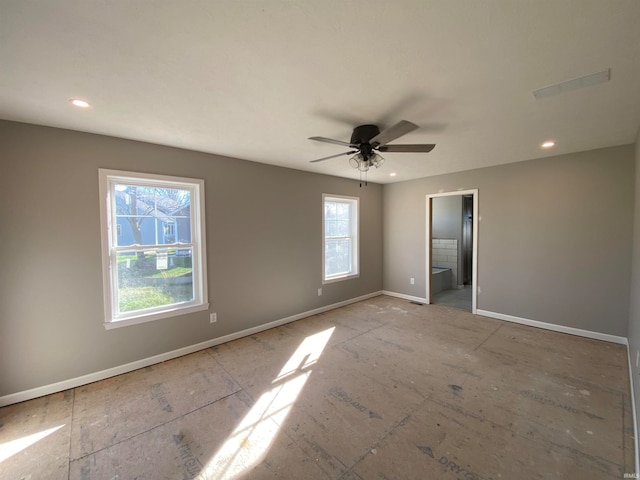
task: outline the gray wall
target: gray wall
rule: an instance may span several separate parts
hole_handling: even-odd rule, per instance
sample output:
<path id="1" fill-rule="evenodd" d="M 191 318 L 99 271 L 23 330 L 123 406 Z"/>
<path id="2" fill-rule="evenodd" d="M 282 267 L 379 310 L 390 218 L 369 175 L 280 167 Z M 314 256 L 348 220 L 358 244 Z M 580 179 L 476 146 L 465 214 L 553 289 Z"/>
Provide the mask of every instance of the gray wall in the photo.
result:
<path id="1" fill-rule="evenodd" d="M 374 184 L 360 189 L 357 181 L 309 173 L 230 158 L 85 133 L 0 121 L 0 230 L 0 396 L 81 376 L 222 336 L 382 289 L 382 187 Z M 210 325 L 207 311 L 106 331 L 103 325 L 103 311 L 98 186 L 99 167 L 205 179 L 209 300 L 219 322 Z M 322 192 L 361 197 L 361 275 L 357 279 L 322 285 L 321 242 Z M 317 297 L 317 288 L 323 288 L 323 296 Z"/>
<path id="2" fill-rule="evenodd" d="M 461 244 L 462 238 L 462 196 L 456 195 L 452 196 L 436 197 L 432 199 L 432 234 L 433 238 L 457 239 Z"/>
<path id="3" fill-rule="evenodd" d="M 478 188 L 479 225 L 478 256 L 478 309 L 619 336 L 626 336 L 629 316 L 633 201 L 634 189 L 634 152 L 632 144 L 426 178 L 384 186 L 384 290 L 425 298 L 425 199 L 427 194 Z M 409 285 L 409 276 L 416 279 L 415 285 Z"/>
<path id="4" fill-rule="evenodd" d="M 636 363 L 636 359 L 640 348 L 640 131 L 636 140 L 635 149 L 635 205 L 633 217 L 634 232 L 633 235 L 633 250 L 631 290 L 630 299 L 630 310 L 628 336 L 629 340 L 629 352 L 631 363 L 631 374 L 634 380 L 634 390 L 636 410 L 637 415 L 640 415 L 640 369 Z M 640 423 L 638 423 L 638 430 L 640 433 Z M 640 418 L 636 418 L 637 423 Z"/>

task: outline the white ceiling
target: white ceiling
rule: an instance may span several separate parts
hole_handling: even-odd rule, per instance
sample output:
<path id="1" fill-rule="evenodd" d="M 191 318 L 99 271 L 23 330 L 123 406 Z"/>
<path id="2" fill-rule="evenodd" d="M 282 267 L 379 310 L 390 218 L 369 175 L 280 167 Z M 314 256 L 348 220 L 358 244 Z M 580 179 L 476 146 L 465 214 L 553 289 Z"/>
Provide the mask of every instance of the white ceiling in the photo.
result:
<path id="1" fill-rule="evenodd" d="M 0 0 L 0 118 L 134 139 L 356 179 L 359 173 L 349 167 L 347 156 L 312 164 L 308 161 L 347 150 L 343 147 L 306 140 L 315 135 L 348 141 L 354 125 L 373 122 L 383 129 L 404 118 L 421 126 L 395 143 L 437 143 L 431 154 L 386 153 L 386 165 L 369 173 L 369 181 L 385 183 L 583 150 L 633 143 L 640 125 L 640 0 L 417 0 L 413 1 L 275 0 L 135 0 Z M 609 82 L 539 100 L 533 99 L 532 90 L 606 69 L 612 68 Z M 81 111 L 68 103 L 72 97 L 85 98 L 93 107 Z M 539 145 L 546 139 L 557 140 L 557 148 L 543 152 Z"/>

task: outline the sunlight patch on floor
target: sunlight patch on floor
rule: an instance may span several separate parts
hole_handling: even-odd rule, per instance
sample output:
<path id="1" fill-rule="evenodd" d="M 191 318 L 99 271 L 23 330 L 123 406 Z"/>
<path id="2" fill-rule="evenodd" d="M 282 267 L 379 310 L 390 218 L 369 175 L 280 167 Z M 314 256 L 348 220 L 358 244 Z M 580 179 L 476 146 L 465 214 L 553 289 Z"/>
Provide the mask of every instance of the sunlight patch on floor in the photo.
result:
<path id="1" fill-rule="evenodd" d="M 316 363 L 323 351 L 328 341 L 336 328 L 333 327 L 305 338 L 296 351 L 285 364 L 276 378 L 272 383 L 276 383 L 291 374 L 309 367 Z"/>
<path id="2" fill-rule="evenodd" d="M 276 437 L 291 408 L 297 399 L 312 372 L 310 367 L 317 362 L 333 332 L 334 327 L 306 337 L 281 370 L 279 374 L 273 382 L 274 386 L 262 395 L 198 476 L 198 480 L 228 480 L 236 478 L 259 463 L 265 456 Z"/>
<path id="3" fill-rule="evenodd" d="M 45 430 L 0 444 L 0 463 L 23 450 L 34 444 L 58 430 L 64 426 L 64 424 Z"/>

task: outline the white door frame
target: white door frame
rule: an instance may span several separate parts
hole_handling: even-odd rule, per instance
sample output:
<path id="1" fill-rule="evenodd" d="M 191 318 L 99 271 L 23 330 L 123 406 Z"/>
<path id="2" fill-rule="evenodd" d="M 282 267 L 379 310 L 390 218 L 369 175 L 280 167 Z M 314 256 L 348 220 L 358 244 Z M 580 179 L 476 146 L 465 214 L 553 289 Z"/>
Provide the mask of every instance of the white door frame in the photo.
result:
<path id="1" fill-rule="evenodd" d="M 476 315 L 477 307 L 477 275 L 478 253 L 478 225 L 479 221 L 478 210 L 478 189 L 470 189 L 468 190 L 460 190 L 426 195 L 426 247 L 426 293 L 425 297 L 428 304 L 432 303 L 431 298 L 431 258 L 432 230 L 431 225 L 432 199 L 437 197 L 467 195 L 473 195 L 473 222 L 472 249 L 473 253 L 472 266 L 472 313 Z"/>

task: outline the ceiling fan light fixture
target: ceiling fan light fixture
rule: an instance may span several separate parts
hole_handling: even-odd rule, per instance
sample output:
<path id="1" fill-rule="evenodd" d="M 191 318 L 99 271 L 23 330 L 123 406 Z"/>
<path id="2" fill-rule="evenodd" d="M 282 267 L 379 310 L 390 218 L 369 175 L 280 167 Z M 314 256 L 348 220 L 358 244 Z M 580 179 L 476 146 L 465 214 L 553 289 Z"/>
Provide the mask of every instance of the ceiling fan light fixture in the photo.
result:
<path id="1" fill-rule="evenodd" d="M 367 161 L 362 153 L 358 153 L 350 158 L 349 161 L 350 166 L 362 172 L 365 172 L 369 170 L 370 165 L 369 161 Z"/>
<path id="2" fill-rule="evenodd" d="M 381 156 L 376 153 L 373 153 L 367 156 L 363 155 L 362 153 L 358 153 L 349 159 L 350 166 L 362 172 L 366 172 L 372 167 L 378 168 L 384 163 L 385 159 Z"/>
<path id="3" fill-rule="evenodd" d="M 378 168 L 384 164 L 385 160 L 383 157 L 376 153 L 374 153 L 371 158 L 370 157 L 369 163 L 375 167 Z"/>

